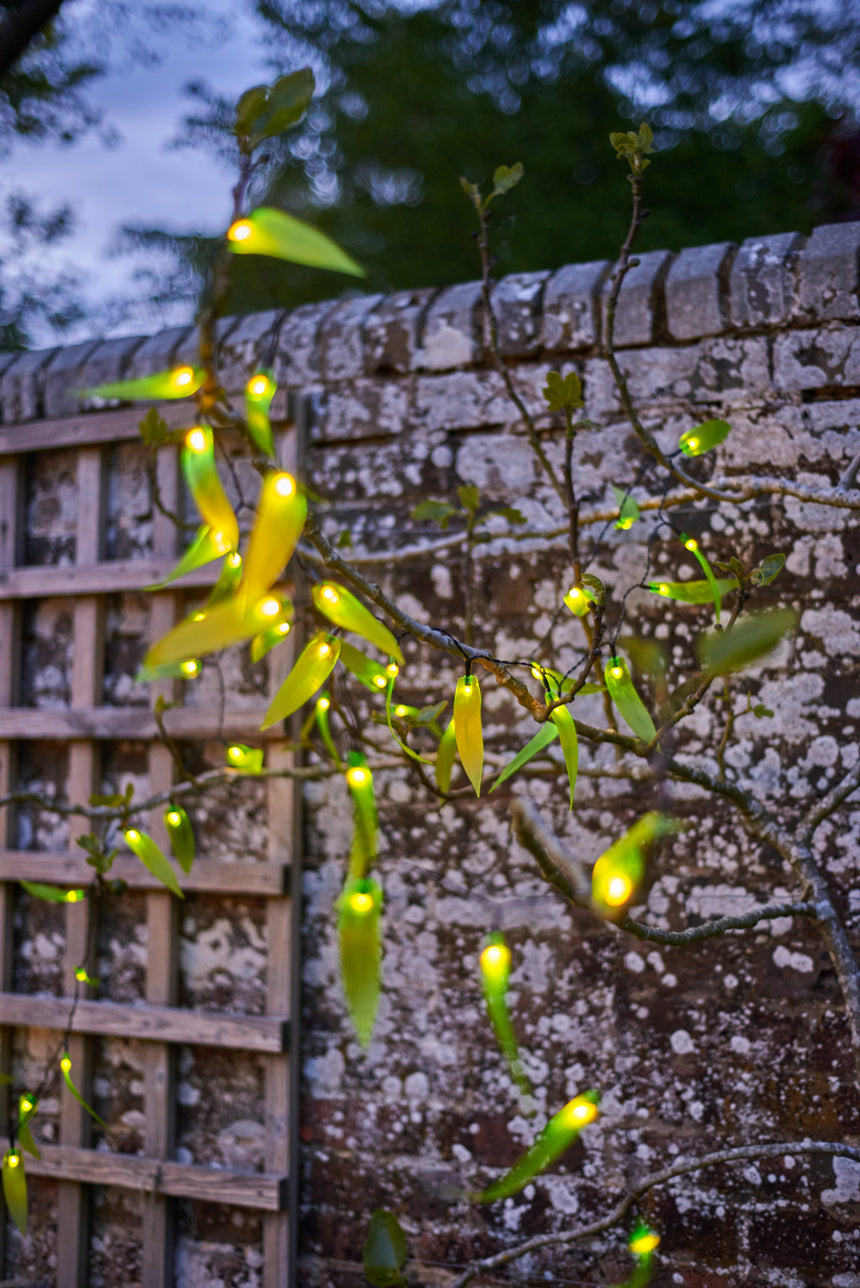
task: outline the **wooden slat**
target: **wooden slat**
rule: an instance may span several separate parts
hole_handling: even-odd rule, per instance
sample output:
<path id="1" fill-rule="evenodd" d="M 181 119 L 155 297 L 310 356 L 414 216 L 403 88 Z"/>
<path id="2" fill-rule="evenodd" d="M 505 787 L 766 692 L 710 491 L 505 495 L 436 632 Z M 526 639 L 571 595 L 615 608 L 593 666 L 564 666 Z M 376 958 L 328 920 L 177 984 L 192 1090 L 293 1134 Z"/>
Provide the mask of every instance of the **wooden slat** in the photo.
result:
<path id="1" fill-rule="evenodd" d="M 286 1177 L 282 1175 L 237 1172 L 160 1160 L 70 1147 L 48 1145 L 39 1142 L 40 1160 L 26 1154 L 26 1172 L 31 1175 L 48 1177 L 85 1184 L 96 1184 L 131 1189 L 146 1194 L 155 1194 L 250 1208 L 268 1212 L 280 1212 L 286 1201 Z M 8 1148 L 8 1139 L 0 1138 L 0 1149 Z"/>
<path id="2" fill-rule="evenodd" d="M 140 439 L 139 425 L 148 408 L 144 405 L 105 411 L 86 412 L 63 418 L 0 427 L 0 454 L 17 454 L 66 447 L 80 447 Z M 194 425 L 196 412 L 193 404 L 183 401 L 158 404 L 157 409 L 171 429 Z"/>
<path id="3" fill-rule="evenodd" d="M 221 1047 L 268 1053 L 282 1053 L 287 1047 L 288 1019 L 284 1016 L 238 1016 L 187 1010 L 180 1008 L 131 1005 L 88 1000 L 79 1002 L 73 1018 L 72 1033 Z M 0 996 L 0 1024 L 23 1025 L 61 1031 L 65 1030 L 72 1007 L 72 997 L 53 998 L 35 997 L 3 992 Z"/>
<path id="4" fill-rule="evenodd" d="M 10 599 L 115 593 L 127 591 L 140 591 L 166 577 L 177 562 L 177 555 L 170 558 L 108 561 L 79 566 L 17 568 L 0 573 L 0 601 Z M 182 589 L 212 586 L 217 579 L 221 562 L 216 561 L 185 575 L 180 584 Z"/>
<path id="5" fill-rule="evenodd" d="M 236 863 L 208 861 L 203 857 L 198 857 L 189 875 L 177 870 L 177 877 L 185 892 L 235 894 L 250 896 L 283 895 L 289 891 L 289 864 L 241 861 Z M 93 870 L 82 855 L 0 849 L 0 881 L 34 881 L 84 889 L 93 879 Z M 116 856 L 110 874 L 111 879 L 122 879 L 131 889 L 143 891 L 162 890 L 162 886 L 137 858 L 130 856 Z"/>
<path id="6" fill-rule="evenodd" d="M 139 740 L 150 741 L 157 736 L 157 726 L 148 708 L 92 706 L 86 709 L 47 710 L 30 708 L 0 708 L 0 739 L 7 738 L 65 741 L 76 740 Z M 251 743 L 284 738 L 281 728 L 259 731 L 266 709 L 261 709 L 226 713 L 221 721 L 218 712 L 207 709 L 179 708 L 166 712 L 164 719 L 165 727 L 171 736 L 183 739 L 247 738 Z"/>

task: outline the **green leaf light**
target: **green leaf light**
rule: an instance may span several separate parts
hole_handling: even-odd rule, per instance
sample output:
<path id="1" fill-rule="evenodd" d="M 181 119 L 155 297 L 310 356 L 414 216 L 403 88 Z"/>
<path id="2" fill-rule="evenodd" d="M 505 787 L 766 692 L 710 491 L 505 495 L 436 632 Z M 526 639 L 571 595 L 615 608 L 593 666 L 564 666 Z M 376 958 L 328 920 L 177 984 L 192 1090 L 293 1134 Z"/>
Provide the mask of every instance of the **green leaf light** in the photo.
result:
<path id="1" fill-rule="evenodd" d="M 456 729 L 453 717 L 442 734 L 438 747 L 435 765 L 435 776 L 436 784 L 440 792 L 447 793 L 450 789 L 451 778 L 457 751 Z"/>
<path id="2" fill-rule="evenodd" d="M 354 823 L 349 873 L 351 879 L 365 878 L 368 870 L 377 857 L 378 845 L 378 824 L 372 775 L 364 755 L 358 752 L 349 752 L 348 765 L 345 776 L 353 803 Z"/>
<path id="3" fill-rule="evenodd" d="M 274 444 L 269 412 L 277 387 L 271 372 L 262 370 L 254 373 L 247 383 L 245 393 L 246 413 L 245 417 L 249 432 L 256 446 L 270 457 L 274 457 Z"/>
<path id="4" fill-rule="evenodd" d="M 550 714 L 549 719 L 558 731 L 569 782 L 569 808 L 573 810 L 575 785 L 578 771 L 578 740 L 576 728 L 573 717 L 566 705 L 554 709 Z"/>
<path id="5" fill-rule="evenodd" d="M 650 1256 L 660 1243 L 660 1236 L 644 1223 L 640 1223 L 632 1232 L 628 1245 L 632 1254 L 639 1257 Z"/>
<path id="6" fill-rule="evenodd" d="M 650 591 L 662 597 L 689 604 L 701 604 L 713 602 L 714 596 L 713 586 L 707 579 L 683 582 L 652 582 L 647 586 Z M 715 579 L 720 596 L 728 593 L 739 586 L 736 578 Z"/>
<path id="7" fill-rule="evenodd" d="M 686 455 L 692 457 L 701 455 L 722 443 L 731 431 L 731 426 L 723 420 L 715 419 L 703 423 L 696 427 L 683 433 L 679 439 L 679 448 Z"/>
<path id="8" fill-rule="evenodd" d="M 286 566 L 294 552 L 302 532 L 307 514 L 307 500 L 291 473 L 281 471 L 268 474 L 263 482 L 259 496 L 257 517 L 250 535 L 244 559 L 243 592 L 251 603 L 270 589 Z"/>
<path id="9" fill-rule="evenodd" d="M 628 492 L 619 488 L 613 484 L 612 488 L 616 503 L 619 508 L 619 515 L 614 525 L 615 529 L 623 531 L 629 530 L 640 517 L 640 512 L 638 504 Z"/>
<path id="10" fill-rule="evenodd" d="M 226 753 L 226 761 L 230 767 L 239 771 L 251 774 L 258 774 L 262 771 L 264 758 L 262 749 L 254 748 L 244 744 L 233 743 L 228 746 Z"/>
<path id="11" fill-rule="evenodd" d="M 185 366 L 178 366 L 170 370 L 144 377 L 109 383 L 81 391 L 82 396 L 93 397 L 114 398 L 132 401 L 139 400 L 162 400 L 183 398 L 194 394 L 202 385 L 204 377 L 204 370 Z"/>
<path id="12" fill-rule="evenodd" d="M 695 538 L 687 537 L 685 533 L 680 535 L 686 549 L 695 556 L 705 574 L 706 581 L 711 591 L 717 625 L 720 621 L 722 602 L 720 584 L 715 577 L 708 561 L 701 551 L 698 542 Z"/>
<path id="13" fill-rule="evenodd" d="M 129 848 L 141 861 L 148 870 L 178 898 L 184 898 L 183 894 L 172 866 L 160 848 L 151 837 L 135 828 L 127 828 L 124 833 L 124 839 Z"/>
<path id="14" fill-rule="evenodd" d="M 345 640 L 341 642 L 340 660 L 343 664 L 366 688 L 375 693 L 382 693 L 387 689 L 390 678 L 385 668 Z"/>
<path id="15" fill-rule="evenodd" d="M 186 811 L 179 805 L 171 804 L 165 812 L 164 817 L 164 823 L 172 851 L 183 871 L 187 874 L 191 869 L 195 855 L 195 839 L 190 819 Z"/>
<path id="16" fill-rule="evenodd" d="M 478 1202 L 494 1202 L 517 1193 L 537 1175 L 542 1172 L 577 1140 L 582 1130 L 597 1119 L 600 1099 L 598 1092 L 587 1091 L 571 1100 L 549 1120 L 535 1142 L 506 1175 L 476 1196 Z"/>
<path id="17" fill-rule="evenodd" d="M 600 915 L 609 920 L 616 920 L 622 916 L 642 881 L 645 871 L 645 857 L 648 846 L 661 837 L 681 830 L 681 823 L 655 811 L 651 811 L 642 817 L 597 860 L 592 872 L 592 905 Z"/>
<path id="18" fill-rule="evenodd" d="M 329 715 L 331 704 L 331 699 L 328 693 L 323 693 L 316 699 L 314 717 L 321 737 L 328 753 L 336 765 L 340 768 L 342 763 L 331 733 Z"/>
<path id="19" fill-rule="evenodd" d="M 358 265 L 327 236 L 287 213 L 271 207 L 261 207 L 248 216 L 233 223 L 227 233 L 228 248 L 236 254 L 259 254 L 309 266 L 337 271 L 356 276 L 364 276 L 364 270 Z"/>
<path id="20" fill-rule="evenodd" d="M 285 640 L 291 629 L 290 622 L 284 621 L 277 625 L 266 629 L 253 638 L 250 651 L 252 663 L 256 664 L 274 648 Z"/>
<path id="21" fill-rule="evenodd" d="M 235 514 L 220 481 L 214 459 L 214 438 L 210 428 L 198 425 L 186 434 L 182 454 L 183 469 L 189 489 L 204 521 L 212 530 L 212 540 L 220 544 L 223 539 L 230 550 L 235 550 L 239 540 L 239 530 Z"/>
<path id="22" fill-rule="evenodd" d="M 605 668 L 604 675 L 606 686 L 611 698 L 623 720 L 638 737 L 649 742 L 656 736 L 656 727 L 633 684 L 626 662 L 618 656 L 610 658 Z"/>
<path id="23" fill-rule="evenodd" d="M 42 1158 L 35 1143 L 29 1123 L 37 1111 L 38 1101 L 33 1097 L 26 1093 L 19 1097 L 18 1120 L 16 1135 L 21 1146 L 37 1159 Z"/>
<path id="24" fill-rule="evenodd" d="M 369 878 L 357 878 L 347 882 L 337 904 L 340 959 L 347 1005 L 361 1045 L 366 1048 L 370 1042 L 379 1002 L 381 945 L 380 918 L 382 903 L 382 890 L 377 882 Z"/>
<path id="25" fill-rule="evenodd" d="M 2 1178 L 4 1195 L 9 1213 L 21 1234 L 26 1235 L 27 1219 L 27 1185 L 23 1157 L 18 1149 L 10 1149 L 5 1152 L 2 1162 Z"/>
<path id="26" fill-rule="evenodd" d="M 379 622 L 365 605 L 345 587 L 328 582 L 313 587 L 312 594 L 317 610 L 340 628 L 351 631 L 372 643 L 385 654 L 394 658 L 402 666 L 404 659 L 399 645 L 393 634 L 383 623 Z"/>
<path id="27" fill-rule="evenodd" d="M 206 604 L 208 608 L 223 602 L 233 596 L 242 578 L 242 559 L 237 551 L 231 551 L 224 560 L 218 580 L 212 590 Z"/>
<path id="28" fill-rule="evenodd" d="M 71 1076 L 72 1062 L 68 1052 L 65 1052 L 60 1062 L 60 1068 L 65 1083 L 71 1095 L 100 1125 L 106 1128 L 107 1124 L 92 1108 L 83 1097 L 73 1081 Z"/>
<path id="29" fill-rule="evenodd" d="M 31 896 L 50 902 L 61 903 L 79 903 L 87 897 L 87 891 L 83 889 L 74 889 L 68 890 L 42 883 L 23 880 L 19 882 Z"/>
<path id="30" fill-rule="evenodd" d="M 271 702 L 261 727 L 265 729 L 286 718 L 303 705 L 322 687 L 336 665 L 340 652 L 340 640 L 322 631 L 316 634 L 307 644 Z"/>
<path id="31" fill-rule="evenodd" d="M 274 626 L 293 611 L 288 601 L 274 594 L 268 594 L 254 601 L 248 602 L 244 596 L 238 595 L 219 604 L 196 611 L 174 627 L 151 647 L 144 660 L 145 671 L 176 661 L 194 661 L 201 656 L 215 652 L 252 637 L 263 628 Z"/>
<path id="32" fill-rule="evenodd" d="M 221 531 L 214 532 L 207 524 L 200 528 L 191 544 L 170 573 L 159 582 L 144 588 L 150 592 L 158 590 L 193 571 L 227 554 L 230 548 L 227 536 Z"/>
<path id="33" fill-rule="evenodd" d="M 481 696 L 479 683 L 474 675 L 459 678 L 455 692 L 453 718 L 457 750 L 463 767 L 476 795 L 480 796 L 484 754 L 481 715 Z"/>
<path id="34" fill-rule="evenodd" d="M 564 603 L 575 616 L 583 618 L 596 598 L 594 591 L 588 586 L 579 587 L 574 584 L 564 596 Z"/>
<path id="35" fill-rule="evenodd" d="M 157 665 L 141 666 L 135 676 L 135 682 L 140 683 L 153 682 L 166 679 L 177 678 L 192 680 L 200 675 L 202 668 L 200 660 L 195 658 L 188 658 L 182 661 L 174 661 L 162 663 Z"/>
<path id="36" fill-rule="evenodd" d="M 483 990 L 489 1016 L 501 1048 L 509 1064 L 513 1076 L 524 1095 L 531 1095 L 531 1088 L 522 1067 L 516 1038 L 510 1018 L 507 1002 L 507 994 L 511 961 L 511 954 L 502 934 L 497 932 L 491 935 L 479 958 Z"/>

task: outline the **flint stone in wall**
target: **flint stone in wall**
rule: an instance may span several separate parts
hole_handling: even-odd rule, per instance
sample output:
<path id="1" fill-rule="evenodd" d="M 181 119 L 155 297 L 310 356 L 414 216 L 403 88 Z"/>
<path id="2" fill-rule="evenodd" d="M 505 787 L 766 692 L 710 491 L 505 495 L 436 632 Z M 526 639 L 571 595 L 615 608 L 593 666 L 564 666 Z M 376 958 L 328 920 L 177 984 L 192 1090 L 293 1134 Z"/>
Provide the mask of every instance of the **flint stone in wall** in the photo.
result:
<path id="1" fill-rule="evenodd" d="M 363 335 L 363 323 L 365 318 L 383 298 L 380 294 L 370 296 L 360 296 L 340 302 L 326 317 L 320 329 L 318 340 L 319 360 L 323 378 L 327 381 L 338 381 L 352 379 L 362 375 L 365 369 Z"/>
<path id="2" fill-rule="evenodd" d="M 359 379 L 349 386 L 321 393 L 314 401 L 314 410 L 310 430 L 311 441 L 321 441 L 365 438 L 400 433 L 410 422 L 410 384 L 381 379 Z"/>
<path id="3" fill-rule="evenodd" d="M 166 370 L 176 364 L 175 354 L 180 350 L 186 350 L 196 335 L 196 328 L 180 326 L 162 330 L 144 341 L 133 354 L 127 375 L 131 378 L 139 378 Z"/>
<path id="4" fill-rule="evenodd" d="M 56 356 L 44 370 L 43 413 L 46 417 L 68 415 L 79 411 L 81 406 L 80 391 L 82 387 L 85 362 L 99 346 L 100 341 L 89 341 L 59 350 Z"/>
<path id="5" fill-rule="evenodd" d="M 633 257 L 637 261 L 626 275 L 619 294 L 614 331 L 614 345 L 618 347 L 649 344 L 657 338 L 665 310 L 664 286 L 667 273 L 674 257 L 669 251 L 652 251 Z M 604 302 L 612 291 L 611 277 L 603 285 Z"/>
<path id="6" fill-rule="evenodd" d="M 741 245 L 732 267 L 729 280 L 731 319 L 737 327 L 752 327 L 774 325 L 787 320 L 790 315 L 794 301 L 794 277 L 798 254 L 804 240 L 798 233 L 785 233 L 748 239 Z"/>
<path id="7" fill-rule="evenodd" d="M 391 371 L 400 373 L 410 371 L 413 367 L 426 312 L 437 293 L 435 289 L 412 291 L 403 291 L 384 297 L 366 318 L 364 324 L 365 372 L 369 374 Z"/>
<path id="8" fill-rule="evenodd" d="M 497 325 L 500 352 L 506 356 L 527 356 L 536 352 L 540 345 L 541 319 L 541 300 L 544 286 L 550 276 L 548 271 L 510 274 L 497 283 L 492 292 L 491 302 Z"/>
<path id="9" fill-rule="evenodd" d="M 44 383 L 43 371 L 51 360 L 61 350 L 51 349 L 25 352 L 16 355 L 4 372 L 0 384 L 0 396 L 3 422 L 9 424 L 19 423 L 37 418 L 41 413 L 41 400 Z"/>
<path id="10" fill-rule="evenodd" d="M 442 370 L 465 366 L 481 360 L 483 351 L 480 336 L 481 282 L 471 282 L 448 287 L 434 300 L 427 313 L 422 346 L 415 358 L 415 369 Z"/>
<path id="11" fill-rule="evenodd" d="M 720 333 L 726 329 L 728 309 L 727 288 L 727 272 L 733 252 L 736 248 L 735 243 L 724 242 L 682 250 L 671 266 L 666 281 L 666 298 L 667 330 L 672 339 L 685 340 Z"/>
<path id="12" fill-rule="evenodd" d="M 444 375 L 419 377 L 415 386 L 414 414 L 416 422 L 429 429 L 463 429 L 485 425 L 510 423 L 519 419 L 517 410 L 507 395 L 501 378 L 496 371 L 464 371 Z M 534 415 L 546 415 L 546 405 L 540 391 L 545 382 L 549 364 L 510 368 L 511 378 L 527 409 Z"/>
<path id="13" fill-rule="evenodd" d="M 270 310 L 233 319 L 235 325 L 220 343 L 218 352 L 219 378 L 228 394 L 242 394 L 249 378 L 258 367 L 272 367 L 277 349 L 278 334 L 286 313 L 282 310 Z"/>
<path id="14" fill-rule="evenodd" d="M 543 328 L 541 341 L 544 348 L 552 351 L 588 348 L 600 343 L 601 311 L 601 292 L 612 267 L 610 260 L 602 260 L 580 264 L 565 266 L 552 275 L 545 288 L 543 299 Z"/>
<path id="15" fill-rule="evenodd" d="M 851 329 L 834 330 L 809 330 L 786 332 L 774 338 L 774 384 L 778 388 L 790 391 L 799 391 L 832 385 L 860 385 L 860 336 Z"/>
<path id="16" fill-rule="evenodd" d="M 288 314 L 281 328 L 275 365 L 275 378 L 279 383 L 293 388 L 319 381 L 321 375 L 317 339 L 323 320 L 337 307 L 337 301 L 330 300 L 300 307 Z"/>
<path id="17" fill-rule="evenodd" d="M 797 315 L 804 321 L 810 320 L 841 319 L 850 320 L 860 318 L 860 303 L 858 299 L 858 256 L 860 252 L 860 222 L 825 225 L 815 228 L 798 258 L 798 288 Z"/>

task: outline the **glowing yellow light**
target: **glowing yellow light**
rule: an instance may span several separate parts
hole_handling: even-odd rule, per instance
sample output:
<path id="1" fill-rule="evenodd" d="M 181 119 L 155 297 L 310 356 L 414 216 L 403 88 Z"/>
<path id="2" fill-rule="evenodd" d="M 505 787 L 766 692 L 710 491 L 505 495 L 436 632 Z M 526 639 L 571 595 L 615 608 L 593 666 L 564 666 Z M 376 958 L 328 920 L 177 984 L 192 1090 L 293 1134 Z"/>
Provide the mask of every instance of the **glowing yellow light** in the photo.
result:
<path id="1" fill-rule="evenodd" d="M 668 585 L 664 584 L 658 584 L 658 592 L 660 595 L 667 596 L 669 593 L 669 589 Z"/>
<path id="2" fill-rule="evenodd" d="M 606 895 L 606 902 L 609 906 L 616 907 L 623 905 L 632 893 L 633 885 L 629 878 L 623 875 L 616 875 L 609 880 Z"/>
<path id="3" fill-rule="evenodd" d="M 405 717 L 408 713 L 407 709 L 404 705 L 399 705 L 395 707 L 394 715 L 400 718 Z"/>
<path id="4" fill-rule="evenodd" d="M 464 684 L 464 690 L 467 694 L 471 692 L 472 688 L 472 681 L 471 677 L 467 677 Z"/>
<path id="5" fill-rule="evenodd" d="M 243 749 L 239 746 L 234 745 L 228 748 L 227 755 L 229 759 L 235 762 L 241 761 L 243 757 Z"/>
<path id="6" fill-rule="evenodd" d="M 284 622 L 279 624 L 275 629 L 278 634 L 284 635 L 288 634 L 291 628 L 290 623 Z"/>
<path id="7" fill-rule="evenodd" d="M 321 597 L 333 605 L 338 602 L 339 596 L 336 590 L 329 585 L 325 585 L 321 588 L 320 593 Z"/>
<path id="8" fill-rule="evenodd" d="M 542 679 L 542 673 L 541 668 L 534 664 L 531 669 L 531 673 L 534 678 L 538 679 Z"/>
<path id="9" fill-rule="evenodd" d="M 652 1232 L 649 1232 L 631 1240 L 629 1244 L 630 1251 L 637 1255 L 645 1255 L 653 1251 L 658 1245 L 660 1241 L 660 1236 Z"/>
<path id="10" fill-rule="evenodd" d="M 331 646 L 327 643 L 321 643 L 318 649 L 318 655 L 321 659 L 329 656 L 331 652 Z"/>
<path id="11" fill-rule="evenodd" d="M 195 452 L 201 452 L 206 449 L 207 443 L 206 435 L 202 429 L 198 428 L 192 430 L 186 435 L 185 444 L 188 449 Z"/>
<path id="12" fill-rule="evenodd" d="M 197 622 L 203 621 L 207 614 L 203 611 L 198 611 L 192 615 L 192 621 Z"/>
<path id="13" fill-rule="evenodd" d="M 574 586 L 570 588 L 568 595 L 579 603 L 584 597 L 584 592 L 579 588 Z"/>
<path id="14" fill-rule="evenodd" d="M 77 980 L 81 982 L 85 982 L 87 978 L 87 971 L 83 968 L 77 968 L 75 972 L 75 976 Z"/>
<path id="15" fill-rule="evenodd" d="M 380 689 L 386 688 L 387 682 L 384 676 L 379 674 L 375 676 L 374 675 L 373 680 L 374 684 Z"/>
<path id="16" fill-rule="evenodd" d="M 128 829 L 125 833 L 125 839 L 129 842 L 133 844 L 138 842 L 140 838 L 139 832 L 135 829 Z"/>
<path id="17" fill-rule="evenodd" d="M 178 826 L 181 821 L 181 815 L 176 811 L 169 811 L 166 816 L 166 822 L 171 826 Z"/>
<path id="18" fill-rule="evenodd" d="M 699 445 L 699 440 L 694 437 L 687 439 L 686 444 L 688 451 L 695 452 Z"/>
<path id="19" fill-rule="evenodd" d="M 252 377 L 249 381 L 247 387 L 247 391 L 250 395 L 258 397 L 262 396 L 267 392 L 269 385 L 269 381 L 265 375 L 260 374 Z"/>
<path id="20" fill-rule="evenodd" d="M 212 544 L 219 553 L 224 551 L 230 546 L 226 536 L 223 532 L 219 531 L 212 534 L 211 537 Z"/>
<path id="21" fill-rule="evenodd" d="M 330 707 L 330 700 L 325 697 L 317 699 L 316 706 L 319 711 L 326 712 Z"/>
<path id="22" fill-rule="evenodd" d="M 624 669 L 620 666 L 612 666 L 610 673 L 614 679 L 618 679 L 622 678 L 624 674 Z"/>
<path id="23" fill-rule="evenodd" d="M 395 663 L 389 663 L 386 669 L 388 676 L 394 678 L 399 674 L 399 666 Z"/>
<path id="24" fill-rule="evenodd" d="M 178 367 L 172 374 L 172 382 L 176 388 L 181 388 L 185 387 L 191 383 L 193 379 L 193 370 L 189 367 Z"/>
<path id="25" fill-rule="evenodd" d="M 235 242 L 241 242 L 247 240 L 251 235 L 252 231 L 252 227 L 249 221 L 243 219 L 232 224 L 227 233 L 228 239 Z"/>
<path id="26" fill-rule="evenodd" d="M 71 1060 L 68 1056 L 64 1056 L 61 1060 L 60 1065 L 61 1069 L 65 1072 L 69 1072 L 72 1064 Z"/>
<path id="27" fill-rule="evenodd" d="M 20 1156 L 16 1153 L 9 1153 L 7 1157 L 8 1164 L 10 1168 L 14 1168 L 18 1166 L 20 1162 Z"/>
<path id="28" fill-rule="evenodd" d="M 78 891 L 73 890 L 68 892 L 65 900 L 70 903 L 76 903 L 83 897 L 82 893 Z"/>
<path id="29" fill-rule="evenodd" d="M 200 664 L 195 660 L 190 660 L 182 663 L 180 668 L 183 674 L 193 677 L 196 676 L 200 668 Z"/>
<path id="30" fill-rule="evenodd" d="M 633 519 L 628 517 L 628 518 L 619 519 L 617 523 L 618 530 L 628 530 L 632 527 Z"/>
<path id="31" fill-rule="evenodd" d="M 563 1112 L 572 1126 L 582 1127 L 594 1121 L 598 1113 L 598 1107 L 590 1101 L 582 1100 L 573 1100 L 566 1105 Z"/>
<path id="32" fill-rule="evenodd" d="M 29 1112 L 33 1107 L 33 1102 L 27 1096 L 21 1098 L 20 1107 L 25 1112 Z M 82 974 L 86 975 L 85 970 Z"/>
<path id="33" fill-rule="evenodd" d="M 274 489 L 279 496 L 286 497 L 292 496 L 296 489 L 295 479 L 289 473 L 281 473 L 275 477 L 274 485 Z"/>
<path id="34" fill-rule="evenodd" d="M 367 914 L 373 907 L 373 898 L 370 894 L 362 892 L 357 892 L 352 895 L 349 901 L 352 911 L 359 914 Z"/>
<path id="35" fill-rule="evenodd" d="M 235 569 L 241 565 L 241 556 L 235 552 L 228 555 L 227 562 L 228 566 Z"/>
<path id="36" fill-rule="evenodd" d="M 685 548 L 689 551 L 695 551 L 698 547 L 698 543 L 695 539 L 691 538 L 685 542 Z"/>
<path id="37" fill-rule="evenodd" d="M 346 776 L 347 781 L 350 787 L 357 789 L 366 786 L 370 781 L 370 775 L 369 771 L 359 766 L 353 766 L 347 771 Z"/>
<path id="38" fill-rule="evenodd" d="M 504 966 L 509 958 L 509 954 L 503 945 L 493 944 L 485 948 L 481 954 L 480 959 L 481 964 L 484 969 L 492 971 L 498 970 Z"/>
<path id="39" fill-rule="evenodd" d="M 258 611 L 262 616 L 269 617 L 275 617 L 281 610 L 281 603 L 277 598 L 271 597 L 261 600 L 258 606 Z"/>

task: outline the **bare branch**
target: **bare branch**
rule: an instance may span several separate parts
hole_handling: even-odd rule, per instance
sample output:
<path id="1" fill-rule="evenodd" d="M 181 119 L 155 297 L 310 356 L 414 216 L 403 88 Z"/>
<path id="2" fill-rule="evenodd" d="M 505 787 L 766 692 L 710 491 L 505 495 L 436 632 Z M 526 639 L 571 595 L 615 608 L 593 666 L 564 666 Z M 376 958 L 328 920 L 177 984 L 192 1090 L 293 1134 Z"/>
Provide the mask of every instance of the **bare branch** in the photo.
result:
<path id="1" fill-rule="evenodd" d="M 857 763 L 843 778 L 803 819 L 798 835 L 801 841 L 808 843 L 821 823 L 834 813 L 849 796 L 860 787 L 860 759 Z"/>

